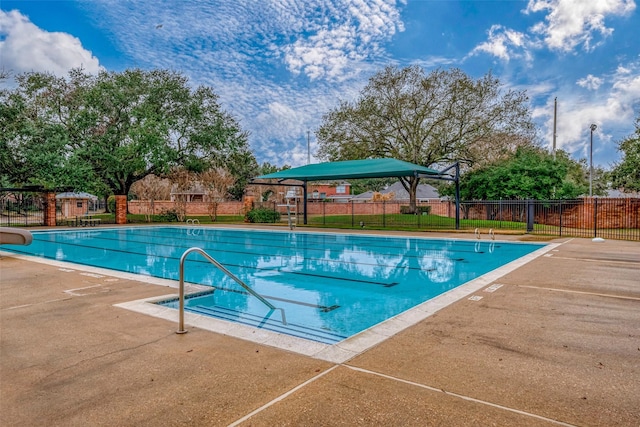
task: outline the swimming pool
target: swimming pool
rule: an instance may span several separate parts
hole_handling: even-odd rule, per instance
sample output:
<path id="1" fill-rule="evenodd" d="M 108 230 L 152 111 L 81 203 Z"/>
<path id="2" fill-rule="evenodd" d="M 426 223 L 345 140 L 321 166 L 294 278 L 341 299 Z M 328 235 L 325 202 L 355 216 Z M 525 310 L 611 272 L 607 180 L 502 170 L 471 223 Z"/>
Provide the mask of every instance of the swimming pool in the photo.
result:
<path id="1" fill-rule="evenodd" d="M 134 227 L 111 229 L 33 232 L 34 240 L 30 246 L 2 246 L 13 252 L 178 281 L 180 256 L 192 246 L 203 249 L 254 290 L 286 313 L 286 323 L 275 313 L 198 254 L 190 254 L 185 263 L 185 281 L 208 286 L 211 290 L 192 295 L 186 300 L 185 309 L 191 312 L 326 344 L 335 344 L 478 277 L 541 248 L 543 244 L 436 239 L 290 231 L 263 231 L 182 226 L 178 227 Z M 178 303 L 175 299 L 161 302 L 166 306 L 176 308 Z"/>

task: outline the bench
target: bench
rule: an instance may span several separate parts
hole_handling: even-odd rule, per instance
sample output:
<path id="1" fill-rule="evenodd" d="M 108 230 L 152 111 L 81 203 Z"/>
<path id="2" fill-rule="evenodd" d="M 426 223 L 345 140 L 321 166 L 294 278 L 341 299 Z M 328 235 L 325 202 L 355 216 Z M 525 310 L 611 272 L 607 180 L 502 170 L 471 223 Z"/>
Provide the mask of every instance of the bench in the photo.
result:
<path id="1" fill-rule="evenodd" d="M 101 223 L 101 219 L 99 218 L 83 217 L 78 221 L 80 221 L 80 225 L 85 226 L 95 226 Z"/>
<path id="2" fill-rule="evenodd" d="M 78 221 L 77 217 L 66 217 L 62 219 L 61 224 L 67 226 L 76 226 L 78 225 Z"/>

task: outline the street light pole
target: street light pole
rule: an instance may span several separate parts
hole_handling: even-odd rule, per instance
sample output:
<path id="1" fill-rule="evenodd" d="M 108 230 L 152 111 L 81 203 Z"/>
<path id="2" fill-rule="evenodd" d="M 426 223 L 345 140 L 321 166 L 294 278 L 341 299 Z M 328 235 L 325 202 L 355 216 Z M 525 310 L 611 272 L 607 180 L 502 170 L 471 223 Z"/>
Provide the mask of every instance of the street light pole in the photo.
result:
<path id="1" fill-rule="evenodd" d="M 595 124 L 591 124 L 590 127 L 590 159 L 589 180 L 589 196 L 592 197 L 593 195 L 592 187 L 593 187 L 592 183 L 593 167 L 593 132 L 597 129 L 597 125 Z"/>

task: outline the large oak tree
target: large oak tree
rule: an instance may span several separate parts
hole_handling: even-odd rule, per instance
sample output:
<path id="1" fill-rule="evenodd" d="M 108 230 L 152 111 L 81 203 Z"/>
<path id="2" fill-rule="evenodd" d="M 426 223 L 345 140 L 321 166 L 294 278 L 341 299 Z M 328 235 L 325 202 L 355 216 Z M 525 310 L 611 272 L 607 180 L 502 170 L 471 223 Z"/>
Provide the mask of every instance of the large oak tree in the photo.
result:
<path id="1" fill-rule="evenodd" d="M 186 77 L 180 73 L 164 70 L 145 71 L 135 69 L 122 72 L 102 72 L 97 75 L 89 75 L 80 70 L 72 70 L 65 79 L 46 73 L 26 73 L 16 77 L 17 88 L 0 92 L 3 108 L 0 112 L 0 123 L 3 133 L 1 144 L 14 154 L 1 161 L 13 169 L 6 173 L 6 180 L 16 183 L 32 183 L 71 186 L 79 190 L 127 195 L 132 184 L 150 174 L 165 175 L 173 168 L 180 166 L 200 172 L 209 168 L 225 165 L 239 174 L 249 175 L 256 162 L 248 147 L 247 136 L 233 117 L 222 109 L 213 90 L 207 86 L 191 87 Z M 246 180 L 250 176 L 236 176 L 237 180 Z"/>
<path id="2" fill-rule="evenodd" d="M 527 95 L 521 91 L 503 89 L 499 80 L 489 73 L 476 81 L 459 69 L 437 69 L 427 74 L 418 66 L 399 68 L 389 66 L 373 76 L 355 101 L 342 101 L 339 106 L 325 114 L 317 135 L 319 147 L 318 157 L 331 161 L 386 157 L 394 158 L 429 167 L 436 167 L 456 161 L 464 162 L 468 167 L 498 158 L 520 146 L 533 144 L 535 128 L 531 119 Z M 410 195 L 410 205 L 415 208 L 415 195 L 419 178 L 408 177 L 400 179 Z"/>

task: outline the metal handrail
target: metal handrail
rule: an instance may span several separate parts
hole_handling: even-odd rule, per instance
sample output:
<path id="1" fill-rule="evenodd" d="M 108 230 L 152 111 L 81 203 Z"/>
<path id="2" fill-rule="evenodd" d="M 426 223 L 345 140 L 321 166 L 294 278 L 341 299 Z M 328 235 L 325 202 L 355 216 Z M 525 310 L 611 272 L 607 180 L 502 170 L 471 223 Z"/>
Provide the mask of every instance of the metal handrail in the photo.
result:
<path id="1" fill-rule="evenodd" d="M 291 206 L 288 202 L 287 204 L 281 204 L 277 206 L 282 207 L 286 207 L 287 214 L 288 218 L 288 226 L 292 231 L 295 227 L 297 223 L 297 207 L 295 211 L 292 211 L 291 208 L 294 207 L 295 209 L 295 205 Z M 292 219 L 292 212 L 295 216 L 295 223 Z"/>
<path id="2" fill-rule="evenodd" d="M 179 278 L 179 329 L 175 333 L 182 334 L 189 332 L 184 327 L 184 264 L 187 256 L 193 252 L 198 252 L 219 269 L 245 289 L 249 293 L 257 298 L 273 311 L 277 310 L 281 312 L 283 324 L 287 325 L 284 309 L 276 307 L 251 288 L 203 250 L 203 249 L 196 247 L 192 247 L 184 252 L 180 259 Z"/>

